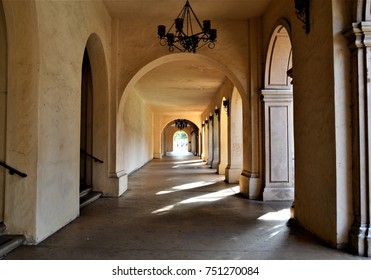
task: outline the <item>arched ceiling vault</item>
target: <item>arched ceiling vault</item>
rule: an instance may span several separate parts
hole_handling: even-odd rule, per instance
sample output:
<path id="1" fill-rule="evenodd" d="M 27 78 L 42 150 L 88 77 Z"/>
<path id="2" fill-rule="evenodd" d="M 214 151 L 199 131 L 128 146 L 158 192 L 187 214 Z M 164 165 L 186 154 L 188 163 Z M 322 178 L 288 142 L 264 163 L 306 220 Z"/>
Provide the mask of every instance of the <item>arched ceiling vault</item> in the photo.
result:
<path id="1" fill-rule="evenodd" d="M 146 74 L 136 83 L 135 88 L 137 92 L 146 102 L 149 107 L 156 113 L 160 114 L 165 112 L 168 114 L 185 113 L 186 112 L 190 113 L 201 114 L 209 104 L 215 94 L 226 78 L 224 74 L 214 67 L 201 61 L 177 61 L 163 64 L 150 71 Z"/>
<path id="2" fill-rule="evenodd" d="M 148 72 L 135 83 L 134 88 L 138 94 L 142 97 L 150 108 L 157 114 L 171 114 L 182 113 L 201 114 L 208 106 L 220 87 L 227 78 L 218 68 L 204 61 L 176 61 L 165 63 L 156 67 Z M 125 20 L 138 20 L 149 19 L 155 23 L 154 30 L 157 24 L 165 24 L 169 25 L 173 19 L 181 9 L 186 1 L 178 0 L 164 0 L 160 1 L 144 0 L 127 0 L 123 1 L 113 0 L 103 0 L 109 12 L 113 18 L 117 18 Z M 191 5 L 199 19 L 222 20 L 244 20 L 262 15 L 272 0 L 189 0 Z"/>

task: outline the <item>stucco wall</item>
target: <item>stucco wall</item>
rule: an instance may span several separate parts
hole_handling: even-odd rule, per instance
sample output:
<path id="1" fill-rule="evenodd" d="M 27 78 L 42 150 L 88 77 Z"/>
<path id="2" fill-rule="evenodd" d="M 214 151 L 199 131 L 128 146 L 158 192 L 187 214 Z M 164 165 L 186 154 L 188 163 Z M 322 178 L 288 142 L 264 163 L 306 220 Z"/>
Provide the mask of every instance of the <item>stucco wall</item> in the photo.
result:
<path id="1" fill-rule="evenodd" d="M 346 71 L 340 72 L 334 70 L 345 61 L 343 56 L 339 59 L 333 52 L 340 49 L 334 46 L 334 34 L 338 34 L 340 26 L 337 22 L 337 30 L 334 32 L 332 6 L 343 3 L 339 1 L 324 1 L 319 5 L 312 1 L 311 10 L 311 28 L 310 33 L 306 34 L 302 27 L 302 23 L 295 17 L 293 1 L 283 0 L 279 1 L 273 1 L 264 17 L 264 47 L 267 48 L 269 41 L 269 36 L 281 18 L 285 18 L 291 26 L 290 34 L 293 50 L 293 77 L 294 111 L 295 173 L 295 216 L 299 223 L 312 232 L 333 245 L 338 245 L 347 241 L 349 218 L 344 212 L 348 212 L 351 206 L 349 196 L 349 162 L 347 162 L 350 147 L 347 142 L 340 152 L 335 151 L 339 138 L 348 133 L 349 120 L 339 118 L 340 108 L 347 110 L 349 105 L 344 99 L 340 101 L 336 99 L 337 95 L 345 95 L 347 91 L 343 85 L 337 84 L 341 80 L 345 80 Z M 339 22 L 344 23 L 344 14 L 338 13 L 336 16 Z M 342 192 L 347 198 L 341 197 L 340 202 L 337 195 Z M 344 207 L 343 211 L 337 215 L 338 207 Z"/>
<path id="2" fill-rule="evenodd" d="M 0 161 L 5 161 L 5 156 L 6 134 L 6 101 L 7 103 L 6 94 L 6 87 L 7 57 L 7 50 L 6 33 L 5 18 L 3 10 L 2 2 L 0 2 Z M 0 222 L 3 222 L 5 183 L 5 169 L 0 167 Z"/>
<path id="3" fill-rule="evenodd" d="M 65 225 L 79 215 L 79 208 L 80 107 L 82 58 L 89 36 L 94 32 L 100 37 L 107 56 L 104 60 L 110 57 L 109 51 L 111 24 L 111 19 L 102 3 L 93 1 L 42 1 L 34 2 L 4 1 L 5 14 L 8 21 L 9 47 L 9 87 L 13 94 L 9 101 L 9 119 L 13 121 L 8 130 L 9 144 L 7 148 L 7 157 L 27 173 L 28 177 L 22 181 L 23 189 L 17 187 L 6 192 L 7 207 L 6 212 L 8 233 L 24 233 L 30 242 L 37 243 Z M 7 185 L 19 184 L 16 178 L 7 181 Z"/>
<path id="4" fill-rule="evenodd" d="M 122 119 L 123 123 L 122 139 L 123 143 L 119 143 L 123 150 L 118 151 L 118 159 L 121 163 L 120 164 L 127 173 L 131 173 L 146 163 L 153 158 L 153 112 L 147 107 L 143 101 L 133 90 L 128 96 L 125 103 Z"/>

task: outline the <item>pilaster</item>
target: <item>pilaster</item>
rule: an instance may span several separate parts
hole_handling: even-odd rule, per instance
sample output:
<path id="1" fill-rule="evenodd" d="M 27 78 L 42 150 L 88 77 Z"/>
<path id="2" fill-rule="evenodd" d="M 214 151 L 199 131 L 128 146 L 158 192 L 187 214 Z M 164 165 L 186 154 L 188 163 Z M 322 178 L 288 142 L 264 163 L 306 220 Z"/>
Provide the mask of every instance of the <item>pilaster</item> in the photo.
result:
<path id="1" fill-rule="evenodd" d="M 371 92 L 370 75 L 368 70 L 371 66 L 371 22 L 362 22 L 358 23 L 354 23 L 351 29 L 344 33 L 349 42 L 349 47 L 351 51 L 352 87 L 352 125 L 353 129 L 352 133 L 353 157 L 353 178 L 352 182 L 353 188 L 353 206 L 354 220 L 349 235 L 349 241 L 350 249 L 356 254 L 363 256 L 371 256 L 371 233 L 370 222 L 371 216 L 370 207 L 371 203 L 370 198 L 370 184 L 371 134 L 371 100 L 368 98 Z"/>
<path id="2" fill-rule="evenodd" d="M 265 167 L 265 186 L 263 192 L 263 201 L 271 201 L 294 200 L 294 165 L 293 160 L 294 156 L 293 141 L 293 105 L 292 101 L 293 97 L 291 90 L 263 90 L 262 93 L 264 108 L 264 119 L 265 159 L 264 163 Z"/>

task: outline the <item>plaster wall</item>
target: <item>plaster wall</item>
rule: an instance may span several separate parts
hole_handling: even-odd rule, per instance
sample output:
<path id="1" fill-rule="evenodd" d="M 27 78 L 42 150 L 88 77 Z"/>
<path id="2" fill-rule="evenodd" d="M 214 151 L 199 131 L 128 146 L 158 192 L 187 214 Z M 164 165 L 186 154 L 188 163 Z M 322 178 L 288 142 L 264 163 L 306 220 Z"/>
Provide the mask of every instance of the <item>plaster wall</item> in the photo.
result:
<path id="1" fill-rule="evenodd" d="M 129 174 L 142 166 L 153 158 L 153 114 L 151 110 L 145 106 L 144 102 L 134 90 L 128 97 L 125 103 L 122 119 L 123 123 L 122 139 L 123 143 L 120 143 L 122 150 L 120 149 L 118 153 L 119 160 L 122 161 L 122 165 L 125 171 Z"/>
<path id="2" fill-rule="evenodd" d="M 5 156 L 6 134 L 6 104 L 7 100 L 6 96 L 7 92 L 6 84 L 7 70 L 7 46 L 6 33 L 5 18 L 3 10 L 2 2 L 0 2 L 0 161 L 5 162 Z M 5 175 L 5 169 L 1 167 L 0 170 L 0 222 L 2 222 L 4 213 Z"/>
<path id="3" fill-rule="evenodd" d="M 28 177 L 22 178 L 6 174 L 5 183 L 4 223 L 7 228 L 6 234 L 23 233 L 29 238 L 36 235 L 36 221 L 37 161 L 38 115 L 39 81 L 38 72 L 39 66 L 38 33 L 35 4 L 33 2 L 3 1 L 7 32 L 8 53 L 7 94 L 7 112 L 6 155 L 7 163 L 26 173 Z"/>
<path id="4" fill-rule="evenodd" d="M 5 14 L 9 21 L 9 50 L 9 88 L 13 96 L 9 100 L 9 111 L 13 114 L 9 116 L 8 143 L 7 149 L 10 160 L 28 173 L 28 177 L 20 183 L 18 178 L 7 181 L 7 186 L 23 184 L 23 188 L 17 187 L 6 192 L 6 206 L 7 226 L 9 233 L 24 233 L 30 243 L 38 243 L 68 223 L 79 215 L 79 193 L 80 121 L 81 72 L 83 54 L 89 37 L 93 33 L 99 34 L 107 56 L 103 60 L 108 61 L 111 25 L 111 19 L 102 3 L 94 1 L 21 1 L 4 1 Z"/>
<path id="5" fill-rule="evenodd" d="M 344 97 L 336 102 L 336 96 L 346 96 L 345 76 L 347 71 L 340 73 L 340 70 L 334 70 L 344 62 L 344 55 L 339 61 L 334 52 L 344 49 L 344 43 L 334 47 L 334 28 L 334 16 L 332 12 L 332 5 L 344 5 L 343 1 L 323 1 L 321 4 L 311 1 L 311 28 L 310 33 L 306 34 L 301 22 L 297 20 L 294 11 L 294 2 L 288 0 L 272 1 L 263 19 L 263 34 L 267 34 L 264 38 L 264 48 L 268 48 L 269 36 L 281 18 L 287 19 L 291 25 L 291 38 L 293 49 L 293 83 L 294 105 L 295 173 L 295 218 L 304 227 L 332 245 L 338 246 L 347 241 L 348 225 L 348 215 L 337 215 L 337 210 L 342 207 L 344 212 L 348 212 L 349 206 L 349 165 L 346 161 L 350 150 L 347 142 L 339 151 L 335 150 L 343 140 L 339 140 L 347 133 L 348 121 L 337 114 L 346 111 L 349 105 Z M 339 22 L 344 23 L 344 13 L 337 13 L 336 17 Z M 341 26 L 336 23 L 337 29 Z"/>

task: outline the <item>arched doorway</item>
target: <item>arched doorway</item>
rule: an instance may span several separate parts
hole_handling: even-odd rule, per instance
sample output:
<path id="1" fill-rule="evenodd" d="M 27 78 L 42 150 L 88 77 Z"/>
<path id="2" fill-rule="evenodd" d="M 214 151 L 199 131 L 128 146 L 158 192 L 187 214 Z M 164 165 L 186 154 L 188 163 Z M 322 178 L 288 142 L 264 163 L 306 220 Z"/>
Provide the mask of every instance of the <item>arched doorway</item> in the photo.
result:
<path id="1" fill-rule="evenodd" d="M 173 138 L 173 152 L 176 154 L 184 154 L 189 152 L 189 147 L 188 142 L 189 144 L 188 135 L 183 131 L 178 131 L 174 133 Z"/>
<path id="2" fill-rule="evenodd" d="M 187 119 L 177 119 L 173 120 L 164 127 L 161 134 L 162 147 L 163 155 L 184 154 L 192 154 L 196 156 L 200 154 L 199 147 L 199 128 L 191 121 Z"/>
<path id="3" fill-rule="evenodd" d="M 5 162 L 6 133 L 6 128 L 7 96 L 7 41 L 5 19 L 2 2 L 0 2 L 0 162 Z M 0 223 L 2 223 L 4 219 L 4 211 L 5 189 L 5 169 L 0 167 Z"/>
<path id="4" fill-rule="evenodd" d="M 262 94 L 264 126 L 263 134 L 264 136 L 264 181 L 263 200 L 267 201 L 284 200 L 294 200 L 294 154 L 293 121 L 293 94 L 291 82 L 292 62 L 292 50 L 290 38 L 287 28 L 282 25 L 277 26 L 272 34 L 267 54 L 267 59 L 265 73 L 265 85 Z"/>
<path id="5" fill-rule="evenodd" d="M 101 196 L 103 192 L 109 195 L 116 195 L 116 190 L 111 190 L 109 182 L 110 178 L 108 172 L 112 166 L 108 162 L 108 143 L 109 139 L 108 122 L 108 85 L 104 51 L 100 39 L 96 34 L 92 34 L 89 38 L 84 53 L 82 64 L 81 89 L 80 148 L 80 208 L 95 200 Z"/>
<path id="6" fill-rule="evenodd" d="M 89 56 L 87 50 L 85 49 L 82 68 L 81 102 L 81 114 L 80 137 L 80 193 L 90 189 L 93 185 L 93 130 L 92 126 L 93 118 L 93 90 L 92 77 L 91 66 Z"/>

